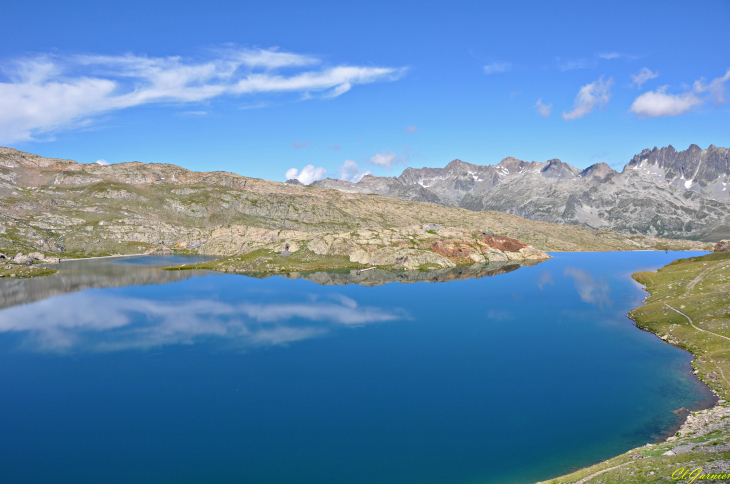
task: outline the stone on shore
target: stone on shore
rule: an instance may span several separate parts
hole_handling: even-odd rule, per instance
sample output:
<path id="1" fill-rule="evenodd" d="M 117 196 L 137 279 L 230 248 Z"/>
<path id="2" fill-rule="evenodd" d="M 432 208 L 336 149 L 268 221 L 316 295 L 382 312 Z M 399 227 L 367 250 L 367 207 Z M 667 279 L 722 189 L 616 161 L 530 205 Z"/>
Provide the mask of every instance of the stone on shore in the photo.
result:
<path id="1" fill-rule="evenodd" d="M 726 252 L 730 251 L 730 240 L 727 239 L 719 241 L 714 248 L 714 252 Z"/>

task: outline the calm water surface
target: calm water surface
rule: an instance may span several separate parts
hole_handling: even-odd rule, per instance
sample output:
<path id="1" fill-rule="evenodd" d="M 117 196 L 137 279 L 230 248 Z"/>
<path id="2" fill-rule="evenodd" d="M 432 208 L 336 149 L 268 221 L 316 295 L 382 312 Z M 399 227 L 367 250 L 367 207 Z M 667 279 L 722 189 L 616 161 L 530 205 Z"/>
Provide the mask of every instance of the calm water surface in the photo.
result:
<path id="1" fill-rule="evenodd" d="M 388 283 L 377 286 L 317 284 L 309 280 L 274 277 L 261 280 L 238 275 L 161 271 L 154 265 L 180 263 L 180 258 L 146 258 L 65 263 L 63 272 L 44 279 L 0 281 L 0 482 L 25 483 L 522 483 L 548 478 L 658 439 L 678 423 L 677 409 L 709 405 L 711 394 L 690 374 L 690 355 L 636 329 L 624 315 L 646 295 L 628 276 L 637 270 L 654 269 L 689 253 L 560 253 L 547 262 L 494 276 L 437 283 Z"/>

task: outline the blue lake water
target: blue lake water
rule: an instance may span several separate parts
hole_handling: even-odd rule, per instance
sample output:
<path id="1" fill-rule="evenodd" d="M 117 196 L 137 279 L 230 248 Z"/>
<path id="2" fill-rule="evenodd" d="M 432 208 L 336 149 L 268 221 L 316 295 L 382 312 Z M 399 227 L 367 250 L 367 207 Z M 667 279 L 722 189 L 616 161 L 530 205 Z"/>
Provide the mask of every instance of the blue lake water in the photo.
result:
<path id="1" fill-rule="evenodd" d="M 549 478 L 661 438 L 680 421 L 678 409 L 708 406 L 713 396 L 691 373 L 691 355 L 635 328 L 625 313 L 640 305 L 645 294 L 629 277 L 635 271 L 657 268 L 692 253 L 626 252 L 622 253 L 556 253 L 550 261 L 497 275 L 441 282 L 321 285 L 306 279 L 254 278 L 205 272 L 161 271 L 154 265 L 180 263 L 181 258 L 146 258 L 65 263 L 64 271 L 46 278 L 0 282 L 0 483 L 524 483 Z"/>

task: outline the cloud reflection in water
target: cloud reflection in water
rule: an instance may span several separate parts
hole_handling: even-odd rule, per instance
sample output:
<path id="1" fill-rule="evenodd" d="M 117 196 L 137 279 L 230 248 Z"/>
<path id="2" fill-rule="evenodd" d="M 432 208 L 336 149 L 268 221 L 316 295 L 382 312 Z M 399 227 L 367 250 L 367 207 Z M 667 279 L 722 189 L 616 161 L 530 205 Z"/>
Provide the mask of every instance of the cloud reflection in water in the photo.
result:
<path id="1" fill-rule="evenodd" d="M 597 305 L 600 307 L 611 305 L 610 293 L 611 289 L 609 284 L 602 280 L 596 281 L 591 274 L 581 269 L 567 266 L 564 270 L 564 275 L 570 277 L 574 280 L 574 284 L 581 300 L 584 302 Z"/>
<path id="2" fill-rule="evenodd" d="M 327 333 L 337 326 L 351 326 L 391 321 L 407 318 L 407 313 L 399 309 L 389 311 L 376 307 L 360 306 L 353 299 L 338 295 L 326 300 L 289 303 L 231 303 L 212 299 L 158 300 L 86 291 L 0 311 L 0 333 L 15 332 L 27 334 L 26 345 L 38 350 L 55 352 L 108 351 L 149 348 L 167 345 L 192 344 L 203 338 L 218 338 L 229 341 L 240 347 L 278 345 L 310 338 Z"/>

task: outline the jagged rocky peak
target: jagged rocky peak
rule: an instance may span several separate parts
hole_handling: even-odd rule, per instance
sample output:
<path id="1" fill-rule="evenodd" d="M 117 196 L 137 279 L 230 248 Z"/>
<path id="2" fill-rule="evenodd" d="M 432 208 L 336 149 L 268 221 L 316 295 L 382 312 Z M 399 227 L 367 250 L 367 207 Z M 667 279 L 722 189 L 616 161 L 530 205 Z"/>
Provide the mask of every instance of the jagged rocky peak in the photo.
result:
<path id="1" fill-rule="evenodd" d="M 580 174 L 580 170 L 558 159 L 551 159 L 541 171 L 546 178 L 571 179 L 575 178 Z"/>
<path id="2" fill-rule="evenodd" d="M 506 172 L 510 174 L 523 172 L 523 171 L 537 162 L 526 162 L 522 160 L 512 157 L 507 157 L 502 160 L 496 166 L 502 173 Z M 540 165 L 544 165 L 545 164 L 537 163 Z"/>
<path id="3" fill-rule="evenodd" d="M 730 174 L 730 150 L 710 145 L 706 150 L 702 150 L 697 144 L 691 144 L 687 150 L 677 152 L 672 145 L 659 149 L 645 150 L 632 158 L 623 171 L 630 170 L 645 171 L 653 175 L 663 174 L 667 183 L 695 190 L 719 183 L 727 183 L 726 179 Z M 726 185 L 721 188 L 717 188 L 720 192 Z"/>
<path id="4" fill-rule="evenodd" d="M 454 172 L 473 171 L 481 167 L 480 166 L 463 161 L 459 159 L 454 159 L 445 166 L 444 169 L 445 171 Z"/>
<path id="5" fill-rule="evenodd" d="M 611 176 L 616 175 L 618 172 L 605 163 L 598 163 L 588 167 L 580 173 L 580 177 L 588 179 L 595 179 L 602 182 L 607 180 Z"/>

